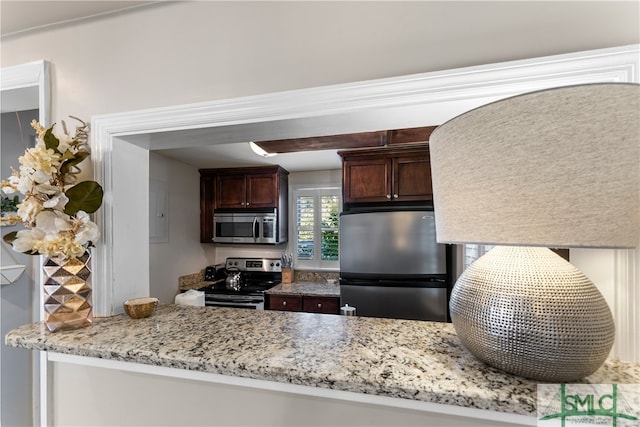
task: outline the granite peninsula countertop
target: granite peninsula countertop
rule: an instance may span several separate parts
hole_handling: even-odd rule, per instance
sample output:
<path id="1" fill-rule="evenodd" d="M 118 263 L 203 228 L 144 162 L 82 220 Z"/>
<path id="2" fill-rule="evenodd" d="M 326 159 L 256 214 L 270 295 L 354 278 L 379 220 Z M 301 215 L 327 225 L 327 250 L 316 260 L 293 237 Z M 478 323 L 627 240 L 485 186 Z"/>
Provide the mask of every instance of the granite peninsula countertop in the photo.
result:
<path id="1" fill-rule="evenodd" d="M 338 283 L 330 284 L 325 281 L 323 282 L 295 282 L 288 284 L 280 284 L 273 287 L 264 292 L 268 294 L 317 296 L 332 297 L 340 297 L 340 287 Z"/>
<path id="2" fill-rule="evenodd" d="M 91 327 L 70 331 L 48 332 L 42 323 L 26 325 L 9 332 L 5 339 L 8 346 L 160 366 L 384 396 L 531 416 L 536 414 L 536 382 L 503 373 L 480 362 L 463 348 L 451 324 L 444 323 L 275 311 L 260 311 L 226 308 L 161 305 L 150 318 L 134 320 L 123 315 L 96 319 Z M 582 381 L 589 383 L 640 383 L 640 365 L 608 360 L 597 372 Z"/>

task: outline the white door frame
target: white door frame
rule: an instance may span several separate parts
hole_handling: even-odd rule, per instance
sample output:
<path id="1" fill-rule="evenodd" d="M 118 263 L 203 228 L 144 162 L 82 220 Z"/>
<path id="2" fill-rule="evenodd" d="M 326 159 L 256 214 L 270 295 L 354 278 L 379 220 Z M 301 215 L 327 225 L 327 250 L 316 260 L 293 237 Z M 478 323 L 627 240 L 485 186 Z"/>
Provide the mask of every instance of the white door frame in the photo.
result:
<path id="1" fill-rule="evenodd" d="M 11 99 L 20 99 L 20 109 L 39 109 L 38 120 L 45 127 L 50 126 L 51 116 L 50 83 L 50 67 L 48 62 L 43 60 L 1 68 L 0 76 L 0 89 L 5 95 L 11 92 Z M 46 425 L 48 418 L 47 413 L 49 409 L 47 393 L 49 377 L 47 366 L 46 352 L 34 353 L 33 374 L 33 425 Z M 43 320 L 44 316 L 41 287 L 42 281 L 42 273 L 34 275 L 34 286 L 36 290 L 35 295 L 40 296 L 32 301 L 32 321 Z M 40 271 L 39 267 L 41 264 L 40 257 L 33 257 L 32 268 L 36 271 Z M 29 99 L 35 89 L 37 93 L 37 99 Z M 28 99 L 27 106 L 23 104 L 24 99 Z"/>

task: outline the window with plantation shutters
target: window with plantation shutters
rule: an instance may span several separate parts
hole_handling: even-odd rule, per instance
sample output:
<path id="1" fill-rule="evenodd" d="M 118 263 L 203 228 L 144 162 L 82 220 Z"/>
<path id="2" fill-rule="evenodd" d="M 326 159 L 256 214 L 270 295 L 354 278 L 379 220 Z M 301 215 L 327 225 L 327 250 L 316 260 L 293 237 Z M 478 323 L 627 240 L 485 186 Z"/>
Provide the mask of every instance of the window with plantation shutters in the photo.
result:
<path id="1" fill-rule="evenodd" d="M 322 261 L 338 261 L 338 227 L 339 215 L 338 208 L 340 204 L 338 196 L 334 195 L 320 195 L 321 219 L 320 230 L 321 236 L 320 240 L 321 246 L 320 256 Z"/>
<path id="2" fill-rule="evenodd" d="M 296 199 L 296 252 L 298 260 L 311 260 L 315 258 L 314 235 L 315 215 L 314 196 L 298 196 Z"/>
<path id="3" fill-rule="evenodd" d="M 295 227 L 293 231 L 295 252 L 295 265 L 304 268 L 330 269 L 339 268 L 339 227 L 339 215 L 341 204 L 339 187 L 330 187 L 328 188 L 302 188 L 293 190 L 295 223 Z"/>

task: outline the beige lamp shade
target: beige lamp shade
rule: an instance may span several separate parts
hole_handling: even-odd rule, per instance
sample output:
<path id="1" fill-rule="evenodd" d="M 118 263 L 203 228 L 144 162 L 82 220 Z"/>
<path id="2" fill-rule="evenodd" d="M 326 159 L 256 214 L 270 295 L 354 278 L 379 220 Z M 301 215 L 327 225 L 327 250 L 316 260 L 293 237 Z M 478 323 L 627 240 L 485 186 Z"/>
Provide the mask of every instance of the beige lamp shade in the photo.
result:
<path id="1" fill-rule="evenodd" d="M 430 137 L 430 146 L 437 239 L 443 243 L 474 243 L 555 247 L 633 247 L 637 244 L 640 230 L 640 84 L 606 83 L 563 87 L 530 93 L 498 101 L 467 112 L 438 127 Z"/>

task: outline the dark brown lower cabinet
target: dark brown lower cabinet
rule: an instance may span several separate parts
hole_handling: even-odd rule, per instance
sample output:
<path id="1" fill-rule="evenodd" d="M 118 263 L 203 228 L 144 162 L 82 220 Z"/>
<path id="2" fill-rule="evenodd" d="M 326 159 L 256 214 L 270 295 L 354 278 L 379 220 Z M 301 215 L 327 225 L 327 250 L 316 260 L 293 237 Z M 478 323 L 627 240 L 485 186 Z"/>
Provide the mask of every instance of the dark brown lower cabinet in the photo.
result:
<path id="1" fill-rule="evenodd" d="M 265 308 L 270 310 L 291 311 L 298 311 L 315 313 L 334 314 L 339 314 L 340 301 L 339 297 L 326 297 L 299 295 L 278 295 L 266 294 Z"/>

